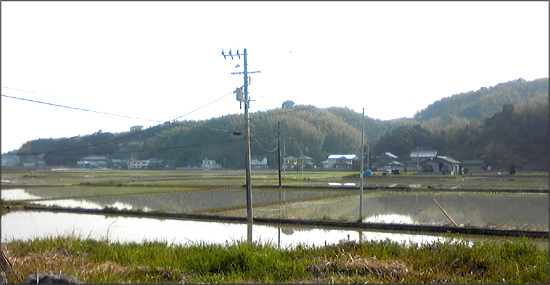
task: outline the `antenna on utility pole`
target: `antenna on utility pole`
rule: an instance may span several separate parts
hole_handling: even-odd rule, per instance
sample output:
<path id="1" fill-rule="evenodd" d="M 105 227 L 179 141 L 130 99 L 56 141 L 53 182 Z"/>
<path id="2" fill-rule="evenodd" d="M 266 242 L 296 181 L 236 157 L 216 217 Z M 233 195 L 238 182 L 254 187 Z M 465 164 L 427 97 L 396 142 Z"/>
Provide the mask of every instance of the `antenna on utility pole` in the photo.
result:
<path id="1" fill-rule="evenodd" d="M 243 53 L 241 53 L 237 50 L 236 56 L 240 59 L 241 55 L 244 57 L 243 72 L 233 72 L 232 75 L 239 74 L 244 74 L 244 85 L 241 87 L 236 89 L 236 98 L 241 104 L 241 108 L 244 102 L 245 128 L 245 150 L 246 172 L 246 189 L 247 211 L 247 223 L 253 223 L 252 204 L 251 172 L 251 162 L 250 139 L 250 129 L 248 107 L 249 109 L 250 99 L 248 93 L 249 79 L 251 78 L 247 75 L 250 73 L 260 73 L 260 71 L 255 71 L 249 72 L 247 69 L 247 51 L 245 48 Z M 233 55 L 230 49 L 229 54 L 225 54 L 222 48 L 222 54 L 226 60 L 229 55 L 233 60 Z M 251 240 L 251 230 L 249 232 L 248 240 Z"/>

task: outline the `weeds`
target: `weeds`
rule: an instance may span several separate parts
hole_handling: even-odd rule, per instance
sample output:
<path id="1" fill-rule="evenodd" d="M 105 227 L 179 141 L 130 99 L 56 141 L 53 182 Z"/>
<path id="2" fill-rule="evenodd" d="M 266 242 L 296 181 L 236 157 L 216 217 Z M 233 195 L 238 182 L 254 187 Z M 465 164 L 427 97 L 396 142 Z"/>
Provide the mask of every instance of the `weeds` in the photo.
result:
<path id="1" fill-rule="evenodd" d="M 187 246 L 176 246 L 161 242 L 151 242 L 119 244 L 68 237 L 58 237 L 32 240 L 28 242 L 14 241 L 2 244 L 2 250 L 13 265 L 14 274 L 8 275 L 7 283 L 23 283 L 25 276 L 31 273 L 51 272 L 73 276 L 87 283 L 145 283 L 150 284 L 173 283 L 369 283 L 541 283 L 548 284 L 548 250 L 538 247 L 527 239 L 515 242 L 477 242 L 472 244 L 443 242 L 426 245 L 414 245 L 405 246 L 391 241 L 358 243 L 348 242 L 320 247 L 298 246 L 292 249 L 278 249 L 273 246 L 242 242 L 223 246 L 219 245 L 198 244 Z"/>

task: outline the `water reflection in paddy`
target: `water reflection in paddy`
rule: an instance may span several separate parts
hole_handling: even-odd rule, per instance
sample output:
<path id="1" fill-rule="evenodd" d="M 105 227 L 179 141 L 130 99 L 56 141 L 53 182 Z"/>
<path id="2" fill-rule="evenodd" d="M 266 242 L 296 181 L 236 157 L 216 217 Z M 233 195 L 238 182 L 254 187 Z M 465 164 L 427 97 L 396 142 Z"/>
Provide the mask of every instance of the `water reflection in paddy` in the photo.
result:
<path id="1" fill-rule="evenodd" d="M 18 200 L 33 200 L 35 199 L 50 198 L 47 196 L 34 195 L 23 189 L 10 189 L 8 190 L 2 190 L 0 193 L 1 195 L 1 199 L 5 201 Z"/>
<path id="2" fill-rule="evenodd" d="M 385 223 L 436 225 L 450 224 L 448 220 L 434 202 L 435 198 L 458 225 L 465 226 L 501 229 L 540 230 L 548 231 L 548 194 L 508 194 L 423 192 L 419 193 L 403 192 L 367 192 L 364 196 L 364 222 Z M 90 209 L 102 209 L 106 207 L 146 211 L 161 210 L 174 213 L 187 212 L 198 212 L 209 213 L 214 212 L 218 215 L 246 217 L 246 207 L 245 191 L 241 189 L 228 190 L 192 191 L 174 191 L 166 193 L 157 193 L 114 196 L 110 194 L 105 197 L 64 199 L 33 201 L 37 204 Z M 352 190 L 310 191 L 299 190 L 293 191 L 253 190 L 254 217 L 271 218 L 356 221 L 359 217 L 359 204 L 357 192 Z M 55 193 L 53 189 L 9 190 L 2 190 L 2 199 L 19 196 L 24 198 L 37 197 L 66 197 L 89 190 L 76 188 L 64 188 Z M 116 193 L 116 187 L 91 191 L 104 191 L 101 193 Z M 122 193 L 131 193 L 129 188 Z M 140 189 L 133 191 L 144 191 Z"/>
<path id="3" fill-rule="evenodd" d="M 172 244 L 184 245 L 204 243 L 209 244 L 223 244 L 247 240 L 248 229 L 247 224 L 192 221 L 186 220 L 163 220 L 147 218 L 120 217 L 84 214 L 58 213 L 35 211 L 20 211 L 8 213 L 2 216 L 2 242 L 7 242 L 11 240 L 28 240 L 36 238 L 74 235 L 79 237 L 123 243 L 132 242 L 141 243 L 145 241 L 160 241 Z M 321 245 L 337 243 L 344 240 L 359 241 L 360 232 L 352 230 L 319 229 L 303 227 L 282 228 L 260 225 L 252 225 L 252 240 L 259 243 L 270 244 L 284 248 L 300 245 Z M 444 236 L 381 232 L 371 232 L 361 231 L 361 241 L 380 241 L 388 239 L 400 243 L 431 243 L 448 239 Z"/>
<path id="4" fill-rule="evenodd" d="M 366 193 L 363 202 L 363 222 L 426 225 L 441 225 L 450 224 L 450 222 L 434 202 L 435 198 L 458 225 L 462 226 L 503 229 L 539 230 L 547 231 L 549 219 L 548 194 L 537 195 L 465 193 L 415 193 L 393 192 Z M 292 201 L 282 204 L 254 208 L 254 216 L 266 218 L 280 217 L 292 219 L 331 220 L 356 221 L 359 217 L 359 195 L 344 196 L 310 201 Z M 234 209 L 219 213 L 229 216 L 246 216 L 246 209 Z"/>
<path id="5" fill-rule="evenodd" d="M 106 188 L 102 189 L 74 188 L 60 188 L 28 189 L 21 193 L 17 192 L 11 195 L 6 193 L 14 190 L 2 190 L 2 200 L 21 200 L 16 195 L 43 198 L 61 198 L 57 200 L 34 201 L 35 204 L 44 205 L 54 205 L 74 208 L 79 207 L 92 209 L 108 207 L 117 207 L 113 205 L 124 205 L 123 209 L 160 210 L 168 212 L 182 212 L 206 210 L 246 206 L 245 190 L 241 189 L 202 190 L 184 191 L 169 191 L 165 193 L 157 193 L 150 189 L 145 194 L 143 188 L 134 188 L 134 195 L 130 189 Z M 287 201 L 292 200 L 300 200 L 321 197 L 328 197 L 347 193 L 340 191 L 306 191 L 308 190 L 286 191 L 281 194 L 277 191 L 268 190 L 254 191 L 253 201 L 255 205 L 276 202 L 281 198 Z M 4 199 L 5 195 L 9 199 Z"/>

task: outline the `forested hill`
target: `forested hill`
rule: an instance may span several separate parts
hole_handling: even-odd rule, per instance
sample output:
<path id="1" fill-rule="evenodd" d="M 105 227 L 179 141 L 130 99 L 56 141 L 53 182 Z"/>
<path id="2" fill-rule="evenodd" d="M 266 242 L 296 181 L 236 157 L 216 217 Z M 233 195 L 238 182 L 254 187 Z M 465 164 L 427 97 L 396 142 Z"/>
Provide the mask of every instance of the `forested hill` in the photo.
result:
<path id="1" fill-rule="evenodd" d="M 168 161 L 175 166 L 199 166 L 204 158 L 214 159 L 229 168 L 244 168 L 244 119 L 242 114 L 234 114 L 202 121 L 181 121 L 141 130 L 137 129 L 128 132 L 114 133 L 97 132 L 89 135 L 56 139 L 40 139 L 27 142 L 17 151 L 22 161 L 36 160 L 38 153 L 48 165 L 75 165 L 81 157 L 91 155 L 106 155 L 112 159 L 143 159 L 156 158 L 161 161 Z M 359 152 L 361 140 L 361 114 L 347 108 L 334 107 L 324 109 L 306 105 L 292 105 L 263 112 L 250 113 L 251 147 L 251 156 L 267 156 L 271 167 L 275 167 L 277 139 L 279 133 L 286 156 L 309 156 L 319 163 L 326 159 L 329 154 L 351 154 Z M 411 120 L 401 120 L 383 121 L 365 117 L 365 135 L 368 140 L 373 140 L 400 126 L 411 126 L 416 123 Z M 279 131 L 276 129 L 279 121 Z"/>
<path id="2" fill-rule="evenodd" d="M 439 155 L 450 156 L 460 161 L 477 159 L 485 160 L 494 167 L 505 168 L 511 164 L 517 165 L 518 169 L 548 169 L 548 79 L 540 79 L 532 81 L 516 80 L 478 91 L 455 95 L 436 102 L 417 114 L 414 119 L 403 119 L 383 121 L 366 117 L 364 126 L 366 141 L 372 158 L 385 152 L 391 152 L 399 156 L 401 161 L 406 161 L 411 150 L 437 150 Z M 21 162 L 35 162 L 41 158 L 49 165 L 76 166 L 78 160 L 88 155 L 104 155 L 111 159 L 156 159 L 175 167 L 199 166 L 204 158 L 213 159 L 227 168 L 244 168 L 244 114 L 233 114 L 204 121 L 178 121 L 145 129 L 135 128 L 128 132 L 116 133 L 97 132 L 93 134 L 68 138 L 39 139 L 27 142 L 17 151 Z M 266 156 L 270 167 L 277 167 L 277 140 L 279 135 L 284 155 L 298 157 L 302 155 L 312 157 L 318 167 L 330 154 L 359 154 L 361 146 L 361 114 L 350 109 L 341 107 L 319 108 L 308 105 L 296 105 L 292 102 L 274 110 L 250 113 L 251 147 L 251 156 Z"/>
<path id="3" fill-rule="evenodd" d="M 435 102 L 414 115 L 415 120 L 421 122 L 428 121 L 432 119 L 446 116 L 480 120 L 491 116 L 500 111 L 505 104 L 511 104 L 515 105 L 523 103 L 533 98 L 543 96 L 547 97 L 549 92 L 549 82 L 548 78 L 542 78 L 531 81 L 527 81 L 520 78 L 520 79 L 499 84 L 495 86 L 459 94 L 444 98 Z"/>
<path id="4" fill-rule="evenodd" d="M 342 154 L 356 153 L 360 150 L 361 136 L 361 114 L 347 108 L 331 108 L 323 109 L 312 106 L 302 105 L 297 105 L 261 112 L 250 113 L 251 149 L 252 156 L 268 156 L 269 163 L 273 168 L 276 164 L 276 154 L 277 140 L 279 135 L 286 156 L 309 156 L 319 163 L 326 159 L 328 155 L 337 153 Z M 182 158 L 181 164 L 196 164 L 206 157 L 220 161 L 225 161 L 225 165 L 229 167 L 244 167 L 244 161 L 243 153 L 244 123 L 243 114 L 237 114 L 213 119 L 199 123 L 197 128 L 191 128 L 177 125 L 145 141 L 145 149 L 152 150 L 142 155 L 143 157 Z M 386 122 L 366 117 L 365 122 L 365 132 L 373 138 L 377 138 L 396 127 L 415 124 L 410 120 Z M 186 145 L 194 146 L 189 148 L 179 148 Z"/>

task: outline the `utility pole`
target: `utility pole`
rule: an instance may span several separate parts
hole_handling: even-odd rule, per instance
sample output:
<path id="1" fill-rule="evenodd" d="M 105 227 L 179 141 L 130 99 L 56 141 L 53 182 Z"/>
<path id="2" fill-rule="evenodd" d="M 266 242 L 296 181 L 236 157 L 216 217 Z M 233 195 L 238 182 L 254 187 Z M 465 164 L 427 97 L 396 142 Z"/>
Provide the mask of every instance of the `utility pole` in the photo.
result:
<path id="1" fill-rule="evenodd" d="M 286 180 L 286 138 L 283 138 L 283 175 Z"/>
<path id="2" fill-rule="evenodd" d="M 279 202 L 283 201 L 282 200 L 282 190 L 281 169 L 281 154 L 280 133 L 280 121 L 278 121 L 277 124 L 277 129 L 278 133 L 277 140 L 278 160 L 278 173 L 279 193 Z M 281 228 L 282 227 L 278 227 L 278 248 L 280 248 Z M 279 208 L 279 214 L 281 217 L 281 205 Z"/>
<path id="3" fill-rule="evenodd" d="M 243 87 L 239 88 L 234 92 L 237 94 L 237 100 L 244 104 L 245 128 L 245 150 L 246 172 L 246 190 L 247 212 L 247 223 L 253 223 L 252 202 L 251 172 L 251 162 L 250 139 L 250 134 L 249 115 L 248 111 L 250 100 L 248 93 L 249 78 L 248 73 L 261 73 L 258 71 L 248 72 L 247 67 L 247 51 L 248 50 L 244 49 L 244 54 L 239 54 L 238 49 L 236 55 L 240 60 L 240 56 L 243 55 L 244 59 L 244 72 L 233 72 L 232 75 L 239 74 L 244 74 L 244 83 Z M 226 60 L 229 55 L 233 60 L 233 55 L 231 49 L 227 56 L 222 49 L 222 54 Z M 248 239 L 251 240 L 251 231 L 250 229 Z M 240 88 L 244 88 L 244 94 L 242 94 L 242 89 Z M 244 96 L 240 96 L 241 94 Z"/>
<path id="4" fill-rule="evenodd" d="M 362 117 L 362 121 L 361 128 L 362 126 L 361 139 L 361 153 L 360 174 L 360 201 L 359 214 L 359 218 L 358 222 L 362 222 L 363 218 L 363 189 L 364 169 L 364 107 L 363 110 Z"/>
<path id="5" fill-rule="evenodd" d="M 277 145 L 278 153 L 278 165 L 279 191 L 279 199 L 282 186 L 281 175 L 281 153 L 280 134 L 280 123 L 278 120 L 277 125 L 278 136 L 277 140 L 278 146 Z"/>

